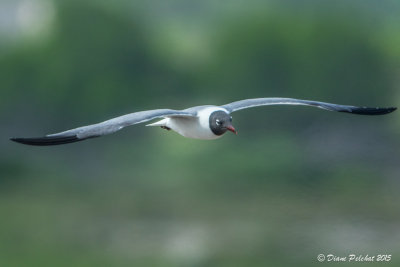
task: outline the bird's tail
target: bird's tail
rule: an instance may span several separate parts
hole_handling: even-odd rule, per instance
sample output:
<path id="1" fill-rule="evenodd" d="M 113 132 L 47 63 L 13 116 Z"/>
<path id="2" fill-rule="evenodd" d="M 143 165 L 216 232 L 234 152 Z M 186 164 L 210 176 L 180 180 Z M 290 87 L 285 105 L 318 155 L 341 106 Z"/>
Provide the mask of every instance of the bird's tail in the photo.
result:
<path id="1" fill-rule="evenodd" d="M 154 123 L 148 124 L 145 126 L 166 126 L 167 122 L 168 119 L 163 119 Z"/>

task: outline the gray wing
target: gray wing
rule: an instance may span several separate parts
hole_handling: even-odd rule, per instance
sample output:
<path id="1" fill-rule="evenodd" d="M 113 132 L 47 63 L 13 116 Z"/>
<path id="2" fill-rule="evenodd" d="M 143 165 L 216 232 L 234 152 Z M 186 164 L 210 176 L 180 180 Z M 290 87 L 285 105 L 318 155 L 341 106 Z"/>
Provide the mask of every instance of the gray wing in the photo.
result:
<path id="1" fill-rule="evenodd" d="M 158 118 L 179 116 L 190 117 L 196 117 L 196 114 L 185 111 L 181 111 L 166 109 L 158 109 L 156 110 L 140 111 L 111 119 L 100 123 L 77 128 L 54 134 L 47 135 L 43 137 L 33 138 L 11 138 L 11 140 L 22 144 L 42 146 L 65 144 L 85 140 L 85 139 L 97 137 L 113 133 L 127 126 L 145 122 L 154 119 Z"/>
<path id="2" fill-rule="evenodd" d="M 331 111 L 344 112 L 362 115 L 382 115 L 390 113 L 398 109 L 394 107 L 384 108 L 359 107 L 355 106 L 341 105 L 315 101 L 295 99 L 289 98 L 256 98 L 252 99 L 248 99 L 234 102 L 221 106 L 231 112 L 253 107 L 272 105 L 301 105 L 317 107 L 323 109 Z"/>

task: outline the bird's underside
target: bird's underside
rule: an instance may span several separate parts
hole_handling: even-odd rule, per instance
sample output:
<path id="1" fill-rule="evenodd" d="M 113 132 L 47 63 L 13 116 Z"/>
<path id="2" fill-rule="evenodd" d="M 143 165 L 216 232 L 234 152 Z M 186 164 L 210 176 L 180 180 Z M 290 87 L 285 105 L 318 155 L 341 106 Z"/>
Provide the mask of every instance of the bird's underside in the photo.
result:
<path id="1" fill-rule="evenodd" d="M 272 105 L 300 105 L 316 107 L 327 110 L 362 115 L 384 115 L 395 111 L 396 107 L 383 108 L 360 107 L 334 104 L 323 102 L 285 98 L 258 98 L 254 99 L 248 99 L 234 102 L 221 106 L 198 106 L 182 110 L 160 109 L 136 112 L 115 118 L 96 124 L 81 127 L 54 134 L 50 134 L 43 137 L 33 138 L 11 138 L 11 140 L 23 144 L 40 146 L 57 145 L 76 142 L 113 133 L 127 126 L 133 125 L 161 118 L 165 123 L 161 125 L 157 125 L 157 123 L 151 125 L 161 126 L 167 129 L 171 129 L 186 137 L 201 139 L 214 139 L 219 137 L 227 130 L 236 132 L 229 120 L 231 113 L 240 110 L 253 107 Z"/>

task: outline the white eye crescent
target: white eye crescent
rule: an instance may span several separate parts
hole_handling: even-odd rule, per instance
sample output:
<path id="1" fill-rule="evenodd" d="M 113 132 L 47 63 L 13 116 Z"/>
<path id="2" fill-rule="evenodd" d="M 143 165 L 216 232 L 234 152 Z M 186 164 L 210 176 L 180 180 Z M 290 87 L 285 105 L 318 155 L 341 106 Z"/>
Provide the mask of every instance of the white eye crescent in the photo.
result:
<path id="1" fill-rule="evenodd" d="M 221 124 L 220 120 L 216 119 L 216 123 L 217 125 L 221 125 Z"/>

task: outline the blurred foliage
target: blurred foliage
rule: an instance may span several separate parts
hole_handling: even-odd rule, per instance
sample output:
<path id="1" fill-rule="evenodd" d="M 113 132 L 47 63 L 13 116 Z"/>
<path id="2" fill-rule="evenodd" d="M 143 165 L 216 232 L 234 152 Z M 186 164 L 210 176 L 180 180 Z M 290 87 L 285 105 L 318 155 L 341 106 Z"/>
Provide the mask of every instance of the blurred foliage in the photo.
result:
<path id="1" fill-rule="evenodd" d="M 0 3 L 9 32 L 0 27 L 0 119 L 2 123 L 0 163 L 0 266 L 309 266 L 316 263 L 317 254 L 392 254 L 391 266 L 399 265 L 399 192 L 400 121 L 396 113 L 382 117 L 353 116 L 300 107 L 269 107 L 234 113 L 234 123 L 240 135 L 227 135 L 216 141 L 189 140 L 170 132 L 138 126 L 129 128 L 114 135 L 70 145 L 44 148 L 21 146 L 8 141 L 8 137 L 17 135 L 38 136 L 104 120 L 122 114 L 140 110 L 166 107 L 179 109 L 202 104 L 223 104 L 243 98 L 278 96 L 310 99 L 354 105 L 399 106 L 400 30 L 400 4 L 396 1 L 205 1 L 116 1 L 110 2 L 84 1 L 17 1 Z M 47 19 L 43 30 L 33 31 L 37 9 L 46 11 L 36 18 L 54 12 L 54 19 Z"/>

